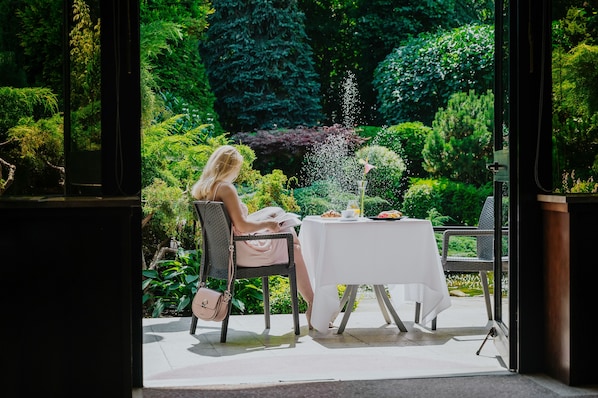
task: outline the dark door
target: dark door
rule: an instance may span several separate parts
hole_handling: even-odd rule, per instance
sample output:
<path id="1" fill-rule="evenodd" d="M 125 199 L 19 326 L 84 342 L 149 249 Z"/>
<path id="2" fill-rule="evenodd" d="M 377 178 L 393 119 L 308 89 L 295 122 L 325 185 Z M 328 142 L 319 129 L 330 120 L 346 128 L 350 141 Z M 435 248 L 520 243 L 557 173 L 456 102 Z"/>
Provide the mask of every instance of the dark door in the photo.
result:
<path id="1" fill-rule="evenodd" d="M 513 320 L 516 315 L 517 290 L 514 285 L 517 279 L 512 277 L 515 265 L 510 261 L 511 257 L 509 247 L 511 240 L 515 238 L 510 231 L 510 218 L 511 212 L 510 199 L 509 134 L 510 129 L 509 120 L 509 80 L 509 4 L 508 0 L 496 0 L 495 25 L 495 101 L 494 162 L 487 167 L 493 171 L 494 199 L 495 206 L 494 263 L 493 327 L 489 334 L 494 337 L 494 341 L 503 360 L 509 369 L 516 370 L 517 358 L 515 328 L 509 327 L 516 324 Z"/>

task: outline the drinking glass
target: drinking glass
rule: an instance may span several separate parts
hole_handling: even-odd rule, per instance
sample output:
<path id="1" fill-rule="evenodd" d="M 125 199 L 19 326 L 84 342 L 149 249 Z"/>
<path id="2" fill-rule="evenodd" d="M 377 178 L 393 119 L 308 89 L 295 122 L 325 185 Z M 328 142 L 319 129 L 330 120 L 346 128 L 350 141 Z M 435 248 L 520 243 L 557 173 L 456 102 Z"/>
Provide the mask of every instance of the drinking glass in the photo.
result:
<path id="1" fill-rule="evenodd" d="M 353 210 L 356 217 L 359 217 L 360 213 L 360 211 L 359 202 L 356 200 L 349 200 L 347 205 L 347 209 Z"/>

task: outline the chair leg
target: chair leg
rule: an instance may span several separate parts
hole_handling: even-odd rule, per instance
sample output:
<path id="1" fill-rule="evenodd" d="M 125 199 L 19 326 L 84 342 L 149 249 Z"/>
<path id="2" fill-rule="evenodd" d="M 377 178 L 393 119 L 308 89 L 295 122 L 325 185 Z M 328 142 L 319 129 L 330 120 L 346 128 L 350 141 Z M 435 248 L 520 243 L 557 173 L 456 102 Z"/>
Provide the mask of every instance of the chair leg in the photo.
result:
<path id="1" fill-rule="evenodd" d="M 221 333 L 220 342 L 222 343 L 226 343 L 227 337 L 228 325 L 231 312 L 232 308 L 232 300 L 230 300 L 228 306 L 228 313 L 227 315 L 222 322 L 221 327 Z"/>
<path id="2" fill-rule="evenodd" d="M 191 318 L 191 322 L 190 329 L 189 333 L 191 334 L 195 334 L 198 320 L 198 318 L 193 314 Z"/>
<path id="3" fill-rule="evenodd" d="M 298 292 L 296 274 L 293 269 L 289 274 L 289 279 L 291 294 L 292 309 L 293 319 L 294 325 L 295 335 L 299 335 L 300 333 L 299 315 Z"/>
<path id="4" fill-rule="evenodd" d="M 490 320 L 494 319 L 493 318 L 491 303 L 491 301 L 488 284 L 487 273 L 486 271 L 480 271 L 479 274 L 483 289 L 488 318 Z"/>
<path id="5" fill-rule="evenodd" d="M 270 329 L 270 314 L 269 291 L 269 281 L 268 276 L 263 276 L 262 279 L 263 301 L 264 312 L 265 320 L 265 327 L 266 329 Z"/>
<path id="6" fill-rule="evenodd" d="M 421 304 L 420 302 L 416 302 L 415 311 L 415 323 L 419 323 L 420 321 L 421 308 Z M 436 317 L 432 320 L 431 325 L 431 330 L 436 330 L 437 328 L 437 317 Z"/>

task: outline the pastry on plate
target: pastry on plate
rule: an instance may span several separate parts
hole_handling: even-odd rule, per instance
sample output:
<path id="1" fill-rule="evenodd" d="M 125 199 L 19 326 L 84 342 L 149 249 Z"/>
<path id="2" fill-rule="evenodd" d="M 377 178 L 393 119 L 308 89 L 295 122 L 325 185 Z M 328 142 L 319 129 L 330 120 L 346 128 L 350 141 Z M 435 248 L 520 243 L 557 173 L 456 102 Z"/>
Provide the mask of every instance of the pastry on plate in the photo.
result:
<path id="1" fill-rule="evenodd" d="M 321 217 L 326 218 L 340 218 L 341 216 L 342 215 L 338 212 L 333 210 L 328 210 L 321 215 Z"/>
<path id="2" fill-rule="evenodd" d="M 378 218 L 400 218 L 402 217 L 402 213 L 400 211 L 396 210 L 390 210 L 388 211 L 383 211 L 378 214 Z"/>

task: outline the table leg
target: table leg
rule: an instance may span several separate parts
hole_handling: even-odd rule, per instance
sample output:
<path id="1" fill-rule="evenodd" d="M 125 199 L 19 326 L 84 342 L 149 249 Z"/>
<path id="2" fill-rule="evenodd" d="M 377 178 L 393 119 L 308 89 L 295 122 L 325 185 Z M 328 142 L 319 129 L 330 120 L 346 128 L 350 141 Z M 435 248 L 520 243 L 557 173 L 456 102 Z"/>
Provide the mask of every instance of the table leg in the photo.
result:
<path id="1" fill-rule="evenodd" d="M 344 292 L 342 297 L 340 301 L 339 310 L 339 312 L 342 312 L 344 307 L 347 303 L 349 299 L 351 291 L 352 291 L 352 287 L 357 285 L 347 285 Z"/>
<path id="2" fill-rule="evenodd" d="M 343 333 L 353 308 L 359 285 L 347 285 L 345 293 L 341 301 L 341 310 L 343 306 L 343 302 L 346 302 L 346 306 L 344 314 L 340 325 L 338 329 L 337 334 L 341 334 Z M 347 299 L 345 300 L 346 295 Z"/>
<path id="3" fill-rule="evenodd" d="M 379 293 L 396 323 L 399 329 L 403 332 L 407 332 L 406 328 L 402 321 L 396 312 L 386 293 L 383 285 L 374 285 L 374 289 Z"/>
<path id="4" fill-rule="evenodd" d="M 383 298 L 381 294 L 378 289 L 374 288 L 376 298 L 381 311 L 387 324 L 391 324 L 391 320 L 386 309 L 386 307 L 384 303 Z"/>

